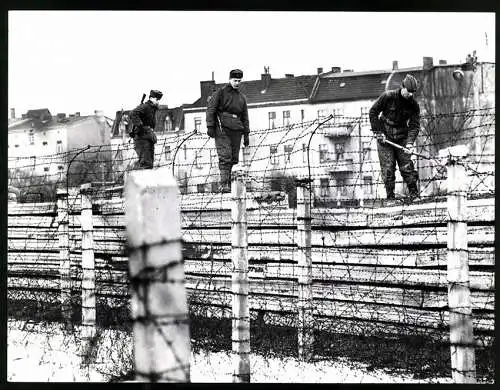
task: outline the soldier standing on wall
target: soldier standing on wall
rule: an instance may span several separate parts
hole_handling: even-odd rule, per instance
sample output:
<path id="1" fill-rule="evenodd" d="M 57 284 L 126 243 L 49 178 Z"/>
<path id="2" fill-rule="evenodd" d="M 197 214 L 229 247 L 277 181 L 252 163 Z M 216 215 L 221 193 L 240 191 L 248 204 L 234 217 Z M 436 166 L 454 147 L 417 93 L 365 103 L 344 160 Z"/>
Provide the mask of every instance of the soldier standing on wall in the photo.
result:
<path id="1" fill-rule="evenodd" d="M 138 156 L 138 160 L 135 166 L 136 169 L 152 169 L 154 161 L 154 144 L 156 143 L 157 139 L 154 129 L 156 124 L 156 113 L 158 109 L 159 101 L 162 97 L 163 93 L 157 90 L 151 90 L 150 92 L 148 101 L 139 105 L 131 112 L 130 117 L 133 127 L 131 136 L 134 138 L 134 148 Z"/>
<path id="2" fill-rule="evenodd" d="M 411 159 L 411 154 L 385 143 L 386 139 L 394 143 L 413 151 L 415 141 L 420 129 L 420 111 L 419 106 L 414 97 L 418 87 L 418 81 L 408 73 L 402 82 L 401 88 L 394 90 L 385 91 L 372 106 L 369 112 L 371 127 L 378 141 L 377 146 L 382 178 L 385 185 L 387 196 L 387 206 L 395 203 L 395 171 L 397 162 L 403 179 L 406 183 L 409 191 L 410 201 L 419 201 L 419 191 L 417 187 L 418 174 Z"/>
<path id="3" fill-rule="evenodd" d="M 219 89 L 208 99 L 206 112 L 207 132 L 208 136 L 214 138 L 219 160 L 219 168 L 221 181 L 220 192 L 230 192 L 231 178 L 231 172 L 233 165 L 237 164 L 239 160 L 239 153 L 242 135 L 244 139 L 244 146 L 249 146 L 249 123 L 247 103 L 246 98 L 239 90 L 240 83 L 244 73 L 238 69 L 230 70 L 229 83 Z"/>

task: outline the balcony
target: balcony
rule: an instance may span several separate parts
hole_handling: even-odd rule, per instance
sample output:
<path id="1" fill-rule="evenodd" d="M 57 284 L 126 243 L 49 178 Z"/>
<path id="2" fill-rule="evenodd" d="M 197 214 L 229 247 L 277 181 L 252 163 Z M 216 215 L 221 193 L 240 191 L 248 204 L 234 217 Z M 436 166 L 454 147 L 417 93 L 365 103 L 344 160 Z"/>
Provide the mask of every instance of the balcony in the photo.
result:
<path id="1" fill-rule="evenodd" d="M 325 170 L 330 173 L 350 172 L 354 172 L 354 167 L 353 160 L 351 159 L 343 159 L 339 160 L 332 160 L 325 162 Z"/>
<path id="2" fill-rule="evenodd" d="M 337 137 L 346 137 L 350 136 L 354 128 L 354 126 L 350 124 L 331 124 L 325 123 L 327 124 L 323 125 L 325 132 L 325 136 L 334 138 Z"/>

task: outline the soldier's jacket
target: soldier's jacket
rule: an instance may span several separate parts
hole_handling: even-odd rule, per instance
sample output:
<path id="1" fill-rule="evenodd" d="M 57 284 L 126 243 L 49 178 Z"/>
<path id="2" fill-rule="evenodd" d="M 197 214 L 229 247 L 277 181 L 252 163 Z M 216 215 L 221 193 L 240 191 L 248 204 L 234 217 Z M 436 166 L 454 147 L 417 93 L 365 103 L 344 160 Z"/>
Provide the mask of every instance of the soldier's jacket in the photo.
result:
<path id="1" fill-rule="evenodd" d="M 390 90 L 383 93 L 372 106 L 369 112 L 369 118 L 373 132 L 384 132 L 388 138 L 396 141 L 400 141 L 407 138 L 407 143 L 413 144 L 420 130 L 420 109 L 418 104 L 414 98 L 406 99 L 401 95 L 401 89 Z M 378 116 L 382 113 L 380 120 Z"/>
<path id="2" fill-rule="evenodd" d="M 244 129 L 243 133 L 249 133 L 249 124 L 248 111 L 246 97 L 238 90 L 232 88 L 230 84 L 226 84 L 224 87 L 220 88 L 208 99 L 207 106 L 206 117 L 207 127 L 219 127 L 217 117 L 217 115 L 223 112 L 226 112 L 237 115 L 243 124 Z"/>
<path id="3" fill-rule="evenodd" d="M 136 107 L 130 114 L 130 119 L 133 125 L 138 136 L 142 138 L 149 138 L 152 134 L 145 133 L 143 128 L 148 125 L 153 130 L 156 125 L 156 114 L 158 107 L 150 101 L 148 101 Z"/>

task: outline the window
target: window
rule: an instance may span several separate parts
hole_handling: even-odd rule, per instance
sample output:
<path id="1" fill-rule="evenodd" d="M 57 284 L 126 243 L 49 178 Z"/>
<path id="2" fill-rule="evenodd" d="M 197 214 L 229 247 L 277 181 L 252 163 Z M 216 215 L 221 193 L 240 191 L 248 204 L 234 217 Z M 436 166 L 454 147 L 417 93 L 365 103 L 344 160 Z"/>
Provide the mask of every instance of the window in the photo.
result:
<path id="1" fill-rule="evenodd" d="M 17 144 L 15 144 L 16 149 L 18 147 L 20 146 Z"/>
<path id="2" fill-rule="evenodd" d="M 304 142 L 302 145 L 302 153 L 303 163 L 307 163 L 307 154 L 308 156 L 307 150 L 307 146 Z"/>
<path id="3" fill-rule="evenodd" d="M 341 106 L 340 108 L 334 108 L 332 111 L 333 117 L 332 121 L 334 122 L 332 123 L 339 123 L 343 121 L 344 114 L 344 110 Z"/>
<path id="4" fill-rule="evenodd" d="M 270 146 L 270 154 L 271 164 L 275 165 L 279 163 L 279 160 L 277 154 L 277 146 Z"/>
<path id="5" fill-rule="evenodd" d="M 328 161 L 328 149 L 326 144 L 320 144 L 319 147 L 319 157 L 320 163 L 323 163 Z"/>
<path id="6" fill-rule="evenodd" d="M 250 151 L 249 147 L 245 147 L 244 149 L 243 147 L 243 155 L 244 165 L 249 166 L 250 166 L 251 163 L 250 158 Z"/>
<path id="7" fill-rule="evenodd" d="M 45 146 L 49 143 L 47 141 L 43 141 L 42 145 Z"/>
<path id="8" fill-rule="evenodd" d="M 337 196 L 339 196 L 346 195 L 347 191 L 346 184 L 346 179 L 344 178 L 337 178 L 336 181 L 336 188 Z"/>
<path id="9" fill-rule="evenodd" d="M 122 118 L 122 119 L 119 124 L 119 134 L 116 135 L 122 135 L 126 133 L 127 127 L 129 121 L 128 120 L 128 116 L 126 115 L 125 114 Z"/>
<path id="10" fill-rule="evenodd" d="M 56 153 L 61 153 L 63 152 L 62 141 L 60 140 L 58 140 L 56 144 Z"/>
<path id="11" fill-rule="evenodd" d="M 34 145 L 34 133 L 32 129 L 29 132 L 29 143 L 30 145 Z"/>
<path id="12" fill-rule="evenodd" d="M 291 160 L 291 156 L 293 148 L 291 145 L 285 145 L 284 148 L 285 158 L 285 162 L 290 162 Z"/>
<path id="13" fill-rule="evenodd" d="M 58 170 L 60 170 L 60 171 L 64 169 L 64 167 L 60 165 L 58 166 Z"/>
<path id="14" fill-rule="evenodd" d="M 273 129 L 276 128 L 276 122 L 275 124 L 276 118 L 276 112 L 270 112 L 268 113 L 269 121 L 269 129 Z"/>
<path id="15" fill-rule="evenodd" d="M 365 161 L 369 161 L 371 157 L 371 151 L 370 142 L 364 142 L 362 143 L 363 153 L 363 160 Z"/>
<path id="16" fill-rule="evenodd" d="M 165 119 L 164 128 L 165 126 L 165 131 L 172 131 L 173 127 L 171 118 L 168 114 Z"/>
<path id="17" fill-rule="evenodd" d="M 330 195 L 330 186 L 329 179 L 327 178 L 321 178 L 320 181 L 320 196 L 323 197 L 329 197 Z"/>
<path id="18" fill-rule="evenodd" d="M 195 164 L 196 168 L 201 169 L 202 167 L 200 152 L 196 152 L 195 155 Z"/>
<path id="19" fill-rule="evenodd" d="M 372 177 L 366 176 L 363 179 L 364 194 L 367 195 L 373 195 L 373 181 Z"/>
<path id="20" fill-rule="evenodd" d="M 171 159 L 171 148 L 168 144 L 166 147 L 165 145 L 165 159 L 168 161 L 172 160 Z"/>
<path id="21" fill-rule="evenodd" d="M 194 119 L 194 128 L 196 131 L 200 131 L 201 127 L 201 117 L 197 117 L 195 118 Z"/>
<path id="22" fill-rule="evenodd" d="M 44 172 L 48 172 L 49 171 L 49 167 L 44 167 Z"/>
<path id="23" fill-rule="evenodd" d="M 322 119 L 327 117 L 327 111 L 325 109 L 321 109 L 317 111 L 318 115 L 318 120 L 322 120 Z"/>
<path id="24" fill-rule="evenodd" d="M 290 112 L 288 109 L 287 111 L 283 111 L 283 126 L 290 126 Z"/>
<path id="25" fill-rule="evenodd" d="M 210 164 L 216 163 L 217 162 L 217 158 L 218 158 L 216 149 L 210 149 Z"/>
<path id="26" fill-rule="evenodd" d="M 218 181 L 215 181 L 211 182 L 211 192 L 215 193 L 218 192 L 219 192 L 219 185 Z"/>
<path id="27" fill-rule="evenodd" d="M 361 120 L 363 123 L 367 123 L 369 119 L 369 107 L 361 107 Z"/>
<path id="28" fill-rule="evenodd" d="M 205 183 L 200 183 L 202 184 L 197 184 L 197 192 L 200 193 L 205 193 Z"/>
<path id="29" fill-rule="evenodd" d="M 337 161 L 345 159 L 344 158 L 344 143 L 335 143 L 335 149 L 336 159 Z"/>

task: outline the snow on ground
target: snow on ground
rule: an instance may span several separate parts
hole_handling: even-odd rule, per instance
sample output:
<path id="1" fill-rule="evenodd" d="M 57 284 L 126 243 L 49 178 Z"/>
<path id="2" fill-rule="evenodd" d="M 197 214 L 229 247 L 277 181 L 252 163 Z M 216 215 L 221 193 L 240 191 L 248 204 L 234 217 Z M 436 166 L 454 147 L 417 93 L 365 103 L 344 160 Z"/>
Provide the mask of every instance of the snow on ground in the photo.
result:
<path id="1" fill-rule="evenodd" d="M 94 357 L 94 364 L 89 368 L 80 368 L 81 355 L 78 338 L 54 327 L 48 332 L 37 327 L 23 329 L 23 322 L 19 321 L 9 322 L 8 337 L 7 365 L 8 381 L 21 382 L 80 382 L 84 381 L 103 382 L 109 381 L 109 372 L 117 373 L 124 370 L 120 365 L 125 366 L 129 365 L 132 350 L 131 335 L 123 332 L 109 331 L 99 339 L 98 353 Z M 271 357 L 252 354 L 250 358 L 252 383 L 264 382 L 343 383 L 452 383 L 451 378 L 437 378 L 425 381 L 413 379 L 409 373 L 390 373 L 379 370 L 369 371 L 365 365 L 342 359 L 306 363 L 290 357 Z M 219 382 L 232 382 L 232 352 L 213 352 L 202 351 L 191 354 L 191 382 L 196 383 Z"/>

